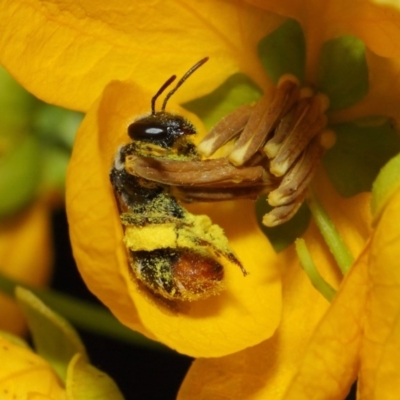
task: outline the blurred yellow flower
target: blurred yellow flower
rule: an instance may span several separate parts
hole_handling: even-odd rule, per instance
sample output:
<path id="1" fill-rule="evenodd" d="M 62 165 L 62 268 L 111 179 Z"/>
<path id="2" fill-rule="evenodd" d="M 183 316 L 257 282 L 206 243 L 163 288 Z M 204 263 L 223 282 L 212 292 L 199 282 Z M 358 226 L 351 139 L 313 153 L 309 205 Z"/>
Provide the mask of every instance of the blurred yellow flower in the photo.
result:
<path id="1" fill-rule="evenodd" d="M 2 362 L 0 370 L 0 388 L 1 398 L 5 400 L 12 399 L 32 399 L 65 400 L 65 390 L 61 381 L 52 368 L 47 362 L 27 347 L 15 342 L 11 341 L 0 335 L 0 354 Z"/>
<path id="2" fill-rule="evenodd" d="M 68 153 L 68 142 L 73 122 L 68 117 L 77 115 L 41 103 L 14 81 L 10 75 L 1 66 L 0 71 L 0 107 L 2 111 L 0 118 L 0 272 L 10 278 L 34 286 L 43 286 L 47 284 L 50 277 L 53 258 L 51 222 L 51 211 L 64 204 L 65 176 Z M 23 334 L 25 325 L 20 312 L 11 298 L 1 294 L 0 316 L 0 328 L 18 334 Z M 57 124 L 63 124 L 62 128 Z"/>
<path id="3" fill-rule="evenodd" d="M 48 283 L 51 271 L 51 267 L 53 259 L 52 236 L 48 206 L 42 202 L 37 202 L 18 215 L 0 223 L 0 261 L 1 259 L 0 271 L 9 277 L 18 281 L 34 286 L 42 286 Z M 18 307 L 12 298 L 0 293 L 1 308 L 0 306 L 0 329 L 12 332 L 16 334 L 25 334 L 26 324 Z"/>
<path id="4" fill-rule="evenodd" d="M 2 362 L 0 366 L 0 397 L 5 400 L 20 399 L 47 399 L 51 400 L 78 399 L 92 399 L 122 400 L 123 397 L 114 381 L 104 373 L 90 364 L 83 344 L 74 328 L 64 319 L 50 309 L 30 291 L 17 286 L 15 293 L 17 301 L 30 329 L 36 353 L 20 338 L 4 331 L 0 331 L 0 354 Z"/>

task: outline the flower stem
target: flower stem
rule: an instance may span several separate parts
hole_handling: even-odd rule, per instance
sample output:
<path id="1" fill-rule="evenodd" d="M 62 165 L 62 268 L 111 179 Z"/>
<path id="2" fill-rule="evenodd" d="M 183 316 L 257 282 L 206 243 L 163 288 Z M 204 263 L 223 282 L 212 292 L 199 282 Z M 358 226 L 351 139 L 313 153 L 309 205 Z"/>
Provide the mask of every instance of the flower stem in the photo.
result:
<path id="1" fill-rule="evenodd" d="M 343 240 L 336 228 L 314 193 L 310 189 L 310 194 L 308 198 L 308 204 L 314 220 L 338 265 L 344 276 L 348 272 L 354 260 Z"/>
<path id="2" fill-rule="evenodd" d="M 331 302 L 336 293 L 335 289 L 320 275 L 312 259 L 305 242 L 304 239 L 296 239 L 295 244 L 296 251 L 300 261 L 302 267 L 306 273 L 312 284 L 329 302 Z"/>
<path id="3" fill-rule="evenodd" d="M 53 310 L 66 318 L 75 326 L 82 329 L 141 347 L 161 351 L 171 351 L 171 350 L 157 342 L 148 339 L 138 333 L 133 331 L 119 323 L 104 307 L 77 299 L 73 297 L 51 290 L 34 288 L 22 283 L 14 281 L 0 273 L 0 291 L 12 297 L 14 296 L 14 291 L 16 286 L 20 286 L 30 290 Z"/>

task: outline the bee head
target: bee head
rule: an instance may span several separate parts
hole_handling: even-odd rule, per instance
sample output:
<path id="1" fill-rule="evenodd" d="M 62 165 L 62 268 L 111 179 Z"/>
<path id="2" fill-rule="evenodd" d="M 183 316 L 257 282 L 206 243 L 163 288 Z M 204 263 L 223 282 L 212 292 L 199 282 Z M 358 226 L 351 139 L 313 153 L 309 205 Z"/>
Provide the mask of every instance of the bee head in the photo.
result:
<path id="1" fill-rule="evenodd" d="M 191 123 L 181 116 L 169 113 L 165 111 L 166 106 L 169 99 L 191 74 L 207 61 L 208 56 L 197 63 L 187 71 L 177 84 L 165 97 L 161 111 L 155 112 L 155 104 L 157 99 L 172 82 L 176 79 L 175 75 L 171 76 L 161 87 L 152 99 L 151 104 L 151 114 L 139 119 L 128 126 L 128 135 L 132 140 L 142 142 L 147 142 L 160 147 L 168 149 L 173 147 L 175 143 L 185 135 L 191 135 L 197 133 L 194 127 Z"/>
<path id="2" fill-rule="evenodd" d="M 193 125 L 183 117 L 162 111 L 161 111 L 140 119 L 131 124 L 128 128 L 128 135 L 135 141 L 144 141 L 165 148 L 172 148 L 177 140 L 181 138 L 184 135 L 196 134 L 196 131 Z"/>

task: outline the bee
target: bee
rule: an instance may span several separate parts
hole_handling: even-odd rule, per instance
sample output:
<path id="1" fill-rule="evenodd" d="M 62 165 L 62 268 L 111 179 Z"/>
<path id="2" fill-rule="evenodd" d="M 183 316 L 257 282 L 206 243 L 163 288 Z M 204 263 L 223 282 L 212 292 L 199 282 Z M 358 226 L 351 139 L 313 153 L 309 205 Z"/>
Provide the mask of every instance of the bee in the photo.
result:
<path id="1" fill-rule="evenodd" d="M 132 141 L 118 149 L 110 174 L 110 178 L 120 213 L 120 218 L 124 231 L 124 243 L 127 249 L 130 266 L 135 277 L 153 294 L 164 299 L 171 300 L 194 301 L 218 294 L 223 289 L 224 265 L 236 264 L 246 276 L 246 271 L 231 249 L 223 230 L 217 225 L 213 224 L 207 215 L 192 215 L 181 205 L 173 194 L 174 189 L 171 185 L 175 178 L 168 179 L 152 178 L 137 172 L 138 165 L 143 160 L 154 164 L 161 163 L 182 166 L 181 170 L 185 172 L 185 165 L 201 167 L 204 163 L 198 153 L 195 145 L 190 139 L 196 132 L 194 126 L 183 117 L 166 111 L 167 102 L 188 77 L 209 59 L 205 57 L 187 71 L 172 90 L 166 95 L 160 111 L 156 111 L 156 101 L 177 77 L 172 76 L 164 83 L 151 100 L 151 113 L 138 119 L 128 126 L 127 132 Z M 198 194 L 190 195 L 191 199 L 202 196 L 200 188 Z M 224 165 L 231 173 L 236 168 Z M 196 182 L 189 182 L 186 187 L 193 186 Z M 222 191 L 213 189 L 217 196 Z M 181 181 L 181 186 L 185 188 L 185 183 Z M 152 171 L 158 171 L 156 167 Z M 230 181 L 236 181 L 234 177 Z"/>

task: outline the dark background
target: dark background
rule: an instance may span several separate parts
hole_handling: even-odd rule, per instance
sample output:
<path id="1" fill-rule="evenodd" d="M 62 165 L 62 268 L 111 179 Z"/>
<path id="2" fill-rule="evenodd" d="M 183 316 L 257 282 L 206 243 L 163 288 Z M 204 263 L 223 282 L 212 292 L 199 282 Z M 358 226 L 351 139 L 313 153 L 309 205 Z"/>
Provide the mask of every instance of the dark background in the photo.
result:
<path id="1" fill-rule="evenodd" d="M 191 358 L 175 353 L 165 353 L 158 351 L 144 349 L 83 331 L 78 329 L 80 335 L 87 349 L 92 364 L 112 377 L 118 385 L 126 400 L 137 399 L 144 400 L 151 399 L 169 400 L 175 399 L 180 385 L 192 361 Z M 56 268 L 52 283 L 53 289 L 76 297 L 85 300 L 100 304 L 98 300 L 89 292 L 81 279 L 74 262 L 70 245 L 66 217 L 62 210 L 53 214 L 53 224 L 56 258 L 55 262 Z"/>

